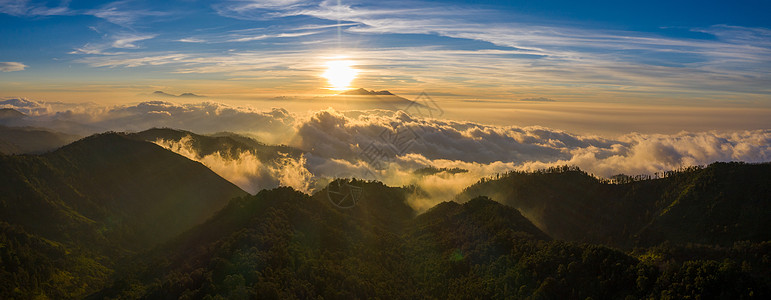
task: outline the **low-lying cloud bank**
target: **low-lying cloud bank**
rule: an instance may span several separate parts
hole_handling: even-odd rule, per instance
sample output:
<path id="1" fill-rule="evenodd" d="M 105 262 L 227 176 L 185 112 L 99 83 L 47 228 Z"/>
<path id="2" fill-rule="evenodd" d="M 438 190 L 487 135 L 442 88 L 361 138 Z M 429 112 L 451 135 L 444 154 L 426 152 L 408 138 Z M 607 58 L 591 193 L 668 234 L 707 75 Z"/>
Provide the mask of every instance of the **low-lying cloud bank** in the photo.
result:
<path id="1" fill-rule="evenodd" d="M 249 107 L 236 107 L 214 102 L 204 102 L 192 104 L 179 104 L 162 101 L 148 101 L 132 105 L 102 106 L 92 103 L 77 104 L 54 102 L 42 102 L 21 98 L 0 100 L 0 108 L 13 108 L 29 116 L 12 124 L 13 125 L 33 126 L 51 128 L 70 133 L 86 135 L 107 131 L 139 131 L 154 127 L 164 127 L 188 130 L 199 133 L 212 133 L 225 131 L 253 133 L 265 138 L 269 142 L 275 142 L 267 139 L 276 136 L 286 136 L 292 128 L 295 121 L 294 116 L 284 109 L 276 108 L 268 110 L 260 110 Z"/>
<path id="2" fill-rule="evenodd" d="M 304 192 L 311 192 L 311 185 L 313 181 L 313 175 L 305 167 L 306 161 L 304 157 L 296 158 L 285 156 L 274 161 L 261 161 L 254 153 L 246 151 L 239 153 L 238 157 L 232 158 L 219 152 L 207 155 L 202 155 L 193 147 L 190 137 L 185 137 L 178 141 L 172 141 L 160 139 L 155 142 L 156 144 L 188 158 L 202 163 L 219 175 L 248 192 L 254 194 L 262 189 L 280 186 L 289 186 Z"/>
<path id="3" fill-rule="evenodd" d="M 513 170 L 534 170 L 560 165 L 575 165 L 588 172 L 605 178 L 620 173 L 632 175 L 647 174 L 720 161 L 771 162 L 771 129 L 740 131 L 681 132 L 669 135 L 632 133 L 613 138 L 572 134 L 566 131 L 536 126 L 497 126 L 468 122 L 417 117 L 400 111 L 338 111 L 330 109 L 299 115 L 280 108 L 260 110 L 211 102 L 188 104 L 154 101 L 124 106 L 106 107 L 83 105 L 62 109 L 63 104 L 50 104 L 21 99 L 0 100 L 0 107 L 14 108 L 29 115 L 18 122 L 83 134 L 109 130 L 136 131 L 154 127 L 170 127 L 204 133 L 227 131 L 251 134 L 268 143 L 283 143 L 306 151 L 302 157 L 287 157 L 281 162 L 263 162 L 251 153 L 243 153 L 234 160 L 217 153 L 202 157 L 186 142 L 156 141 L 159 145 L 203 163 L 222 176 L 251 192 L 280 185 L 287 185 L 309 192 L 335 177 L 354 177 L 380 180 L 390 185 L 417 184 L 436 201 L 447 200 L 462 189 L 482 177 Z M 444 172 L 416 175 L 413 170 L 426 167 L 459 168 L 469 171 L 458 173 Z M 416 202 L 415 207 L 424 208 L 432 203 Z"/>

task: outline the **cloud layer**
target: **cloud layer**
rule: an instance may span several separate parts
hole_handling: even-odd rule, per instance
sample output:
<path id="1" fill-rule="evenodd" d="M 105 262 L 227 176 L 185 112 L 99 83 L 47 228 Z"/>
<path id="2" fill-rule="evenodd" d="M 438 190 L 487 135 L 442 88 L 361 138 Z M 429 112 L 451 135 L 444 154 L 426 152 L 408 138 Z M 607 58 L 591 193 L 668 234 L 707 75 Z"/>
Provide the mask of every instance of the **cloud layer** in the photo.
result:
<path id="1" fill-rule="evenodd" d="M 12 72 L 25 70 L 28 67 L 24 64 L 19 62 L 0 62 L 0 72 Z"/>
<path id="2" fill-rule="evenodd" d="M 156 141 L 159 145 L 205 164 L 222 176 L 251 192 L 280 185 L 287 185 L 309 192 L 335 177 L 352 177 L 381 180 L 390 185 L 419 185 L 436 201 L 446 200 L 466 186 L 482 177 L 513 170 L 533 170 L 562 165 L 574 165 L 603 178 L 622 173 L 630 175 L 649 174 L 718 161 L 771 162 L 771 130 L 686 132 L 666 135 L 631 133 L 612 138 L 575 134 L 557 129 L 535 126 L 499 126 L 412 116 L 402 111 L 339 111 L 328 109 L 300 115 L 279 108 L 263 111 L 211 102 L 188 104 L 154 101 L 122 106 L 104 107 L 84 105 L 63 110 L 65 104 L 43 103 L 22 99 L 9 99 L 1 102 L 0 106 L 15 108 L 29 115 L 20 125 L 48 126 L 63 132 L 70 132 L 74 129 L 96 132 L 107 130 L 138 131 L 154 127 L 170 127 L 205 133 L 224 131 L 246 133 L 269 143 L 293 145 L 306 153 L 301 157 L 290 157 L 274 162 L 261 161 L 251 153 L 243 153 L 235 159 L 216 153 L 205 156 L 196 153 L 187 142 Z M 464 169 L 461 173 L 441 172 L 434 174 L 415 174 L 414 170 L 427 167 Z M 431 204 L 424 201 L 415 201 L 416 208 Z"/>

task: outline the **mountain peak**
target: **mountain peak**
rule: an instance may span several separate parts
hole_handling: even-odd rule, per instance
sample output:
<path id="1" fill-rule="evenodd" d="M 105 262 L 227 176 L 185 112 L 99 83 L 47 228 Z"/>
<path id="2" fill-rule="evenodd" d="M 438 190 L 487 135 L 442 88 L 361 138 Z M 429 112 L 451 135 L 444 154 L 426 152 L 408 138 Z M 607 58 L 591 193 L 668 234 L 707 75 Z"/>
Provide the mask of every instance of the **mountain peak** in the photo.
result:
<path id="1" fill-rule="evenodd" d="M 152 93 L 152 95 L 157 96 L 165 97 L 186 98 L 198 98 L 207 97 L 188 92 L 177 95 L 167 93 L 159 90 Z"/>
<path id="2" fill-rule="evenodd" d="M 362 88 L 358 88 L 360 89 L 351 90 L 338 94 L 341 95 L 351 95 L 360 96 L 389 95 L 395 95 L 390 92 L 386 90 L 378 91 L 373 90 L 369 90 Z"/>
<path id="3" fill-rule="evenodd" d="M 11 108 L 0 108 L 0 119 L 13 119 L 22 118 L 26 116 L 25 114 L 21 112 Z"/>

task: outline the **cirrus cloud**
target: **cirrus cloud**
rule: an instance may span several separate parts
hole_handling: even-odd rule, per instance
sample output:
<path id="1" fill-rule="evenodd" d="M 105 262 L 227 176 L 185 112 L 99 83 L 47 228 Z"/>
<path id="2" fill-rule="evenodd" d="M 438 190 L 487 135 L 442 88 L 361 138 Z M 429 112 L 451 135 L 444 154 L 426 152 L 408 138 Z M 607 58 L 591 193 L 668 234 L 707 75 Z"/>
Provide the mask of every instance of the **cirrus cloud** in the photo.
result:
<path id="1" fill-rule="evenodd" d="M 22 63 L 18 62 L 0 62 L 0 71 L 5 72 L 10 72 L 21 71 L 25 70 L 28 66 Z"/>

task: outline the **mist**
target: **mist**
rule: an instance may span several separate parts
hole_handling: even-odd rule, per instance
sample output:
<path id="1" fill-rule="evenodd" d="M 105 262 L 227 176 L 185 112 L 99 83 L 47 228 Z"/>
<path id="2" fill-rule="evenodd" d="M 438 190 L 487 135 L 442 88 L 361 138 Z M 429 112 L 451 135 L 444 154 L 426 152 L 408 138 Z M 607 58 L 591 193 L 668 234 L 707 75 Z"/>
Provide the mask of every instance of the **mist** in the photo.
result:
<path id="1" fill-rule="evenodd" d="M 415 185 L 423 192 L 410 200 L 413 207 L 421 211 L 441 201 L 450 200 L 464 188 L 482 178 L 513 170 L 534 170 L 563 165 L 573 165 L 599 177 L 609 177 L 621 173 L 629 175 L 651 174 L 696 165 L 704 165 L 719 161 L 763 162 L 771 160 L 771 130 L 716 130 L 669 133 L 645 133 L 631 132 L 610 137 L 602 135 L 580 134 L 565 130 L 541 126 L 496 125 L 447 118 L 439 119 L 390 110 L 338 110 L 331 108 L 298 113 L 282 108 L 258 108 L 211 102 L 184 104 L 161 101 L 142 102 L 134 105 L 102 106 L 91 104 L 42 103 L 26 99 L 13 99 L 2 101 L 2 106 L 16 109 L 26 114 L 25 118 L 3 121 L 10 126 L 34 126 L 83 135 L 110 130 L 119 131 L 137 131 L 155 127 L 168 127 L 206 134 L 227 131 L 250 136 L 269 144 L 284 144 L 300 149 L 304 154 L 300 157 L 284 157 L 275 161 L 262 161 L 251 152 L 243 152 L 234 157 L 216 153 L 200 156 L 186 139 L 178 142 L 159 140 L 154 143 L 188 158 L 202 163 L 224 178 L 251 193 L 278 186 L 289 186 L 309 193 L 322 187 L 333 178 L 350 177 L 378 180 L 392 186 Z M 428 167 L 466 170 L 460 173 L 415 174 L 415 170 Z"/>

